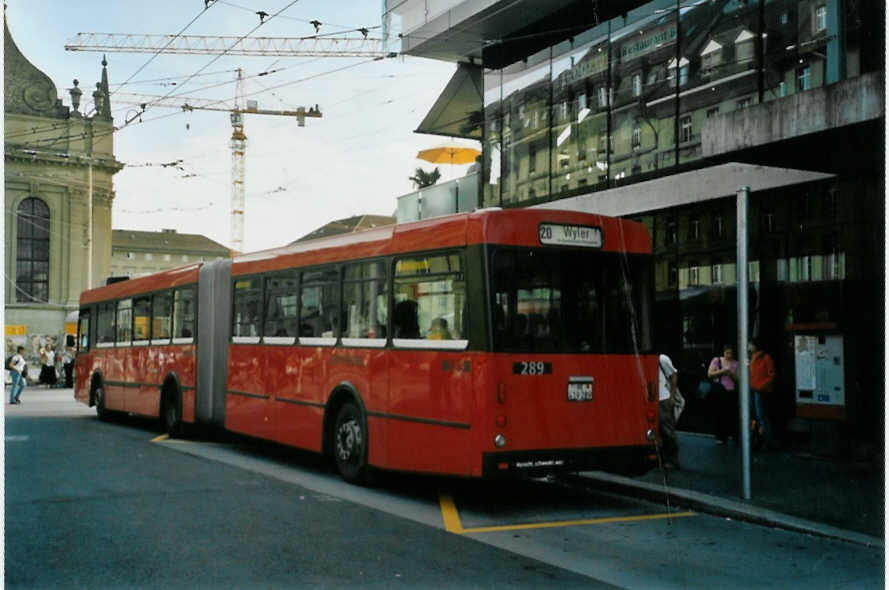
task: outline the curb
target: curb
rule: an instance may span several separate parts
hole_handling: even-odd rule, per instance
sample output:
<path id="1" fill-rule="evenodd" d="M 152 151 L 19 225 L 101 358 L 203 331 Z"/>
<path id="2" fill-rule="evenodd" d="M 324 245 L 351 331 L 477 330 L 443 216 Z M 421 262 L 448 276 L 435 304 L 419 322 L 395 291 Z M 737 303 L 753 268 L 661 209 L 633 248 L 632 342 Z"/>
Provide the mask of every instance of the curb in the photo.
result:
<path id="1" fill-rule="evenodd" d="M 788 515 L 740 501 L 714 496 L 693 491 L 637 481 L 626 477 L 603 472 L 584 472 L 579 474 L 567 474 L 560 476 L 562 480 L 603 490 L 615 492 L 657 502 L 663 502 L 666 495 L 670 503 L 683 506 L 701 512 L 770 527 L 835 539 L 866 546 L 884 549 L 884 539 Z"/>

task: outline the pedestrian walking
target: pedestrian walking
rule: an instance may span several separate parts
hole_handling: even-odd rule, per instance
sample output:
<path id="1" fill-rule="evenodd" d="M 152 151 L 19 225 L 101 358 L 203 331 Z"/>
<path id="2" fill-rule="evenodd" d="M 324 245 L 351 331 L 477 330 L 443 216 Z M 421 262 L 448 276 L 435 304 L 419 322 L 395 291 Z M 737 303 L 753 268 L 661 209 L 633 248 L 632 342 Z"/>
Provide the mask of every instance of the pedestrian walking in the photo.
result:
<path id="1" fill-rule="evenodd" d="M 12 383 L 10 388 L 9 401 L 10 404 L 20 404 L 20 395 L 25 386 L 26 372 L 26 362 L 24 358 L 25 347 L 19 346 L 16 354 L 12 356 L 7 367 L 10 370 Z"/>
<path id="2" fill-rule="evenodd" d="M 679 456 L 679 446 L 676 434 L 676 423 L 679 413 L 684 406 L 684 402 L 678 389 L 678 373 L 669 357 L 664 354 L 659 354 L 659 425 L 661 458 L 663 467 L 668 470 L 680 469 Z"/>
<path id="3" fill-rule="evenodd" d="M 65 377 L 65 381 L 64 386 L 67 388 L 73 388 L 74 355 L 71 347 L 69 346 L 65 348 L 63 355 L 63 369 Z"/>
<path id="4" fill-rule="evenodd" d="M 761 428 L 766 447 L 773 449 L 778 446 L 769 418 L 769 408 L 775 377 L 775 367 L 773 359 L 762 348 L 760 338 L 751 338 L 748 348 L 750 355 L 750 387 L 753 394 L 752 399 L 755 418 Z"/>
<path id="5" fill-rule="evenodd" d="M 40 372 L 39 379 L 40 383 L 47 385 L 48 390 L 56 384 L 57 379 L 55 365 L 55 353 L 51 344 L 46 344 L 44 348 L 40 350 L 41 371 Z"/>
<path id="6" fill-rule="evenodd" d="M 723 356 L 714 357 L 709 365 L 707 375 L 712 381 L 712 387 L 710 395 L 712 401 L 713 419 L 717 444 L 724 444 L 731 435 L 737 442 L 739 431 L 739 415 L 737 391 L 738 372 L 739 364 L 735 357 L 735 346 L 727 343 L 723 348 Z"/>

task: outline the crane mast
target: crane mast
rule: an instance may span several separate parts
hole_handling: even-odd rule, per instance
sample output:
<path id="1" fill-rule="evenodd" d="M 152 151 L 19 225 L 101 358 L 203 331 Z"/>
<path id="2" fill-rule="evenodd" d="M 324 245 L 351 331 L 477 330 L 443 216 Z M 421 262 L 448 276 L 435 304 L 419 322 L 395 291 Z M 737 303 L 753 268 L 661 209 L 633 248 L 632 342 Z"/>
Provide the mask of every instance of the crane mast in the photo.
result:
<path id="1" fill-rule="evenodd" d="M 245 184 L 245 157 L 247 142 L 247 138 L 244 132 L 243 115 L 243 78 L 242 71 L 239 67 L 236 72 L 235 109 L 230 115 L 232 134 L 230 145 L 232 154 L 231 219 L 231 229 L 232 249 L 237 253 L 243 252 L 244 230 Z"/>

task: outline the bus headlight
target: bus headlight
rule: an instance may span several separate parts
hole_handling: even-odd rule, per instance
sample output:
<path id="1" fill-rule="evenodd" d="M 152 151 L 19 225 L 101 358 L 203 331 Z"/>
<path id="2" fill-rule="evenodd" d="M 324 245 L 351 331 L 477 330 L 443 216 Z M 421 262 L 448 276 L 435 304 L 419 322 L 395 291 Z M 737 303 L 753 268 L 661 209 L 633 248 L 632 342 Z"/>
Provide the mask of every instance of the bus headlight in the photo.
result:
<path id="1" fill-rule="evenodd" d="M 501 434 L 497 434 L 494 439 L 494 443 L 496 447 L 501 448 L 505 446 L 506 444 L 506 438 Z"/>
<path id="2" fill-rule="evenodd" d="M 649 429 L 646 433 L 646 439 L 649 441 L 654 441 L 656 437 L 656 435 L 653 429 Z"/>

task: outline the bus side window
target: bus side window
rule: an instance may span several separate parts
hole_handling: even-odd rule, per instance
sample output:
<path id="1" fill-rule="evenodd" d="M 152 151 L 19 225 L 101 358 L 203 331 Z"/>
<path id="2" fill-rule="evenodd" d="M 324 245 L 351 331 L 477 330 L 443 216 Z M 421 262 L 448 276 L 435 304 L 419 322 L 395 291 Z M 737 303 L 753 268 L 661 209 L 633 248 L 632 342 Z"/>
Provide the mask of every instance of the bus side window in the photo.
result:
<path id="1" fill-rule="evenodd" d="M 260 278 L 239 278 L 234 282 L 233 301 L 233 316 L 232 337 L 236 339 L 247 338 L 258 340 L 260 336 L 260 330 L 262 294 L 262 284 Z"/>
<path id="2" fill-rule="evenodd" d="M 300 295 L 300 336 L 306 338 L 336 338 L 338 325 L 338 310 L 339 272 L 336 268 L 318 271 L 303 272 Z"/>
<path id="3" fill-rule="evenodd" d="M 131 344 L 132 334 L 132 299 L 123 299 L 118 302 L 117 307 L 116 332 L 116 341 L 117 345 L 127 345 Z"/>
<path id="4" fill-rule="evenodd" d="M 265 323 L 263 333 L 265 337 L 292 337 L 297 335 L 298 290 L 296 276 L 275 276 L 266 278 L 265 287 Z"/>
<path id="5" fill-rule="evenodd" d="M 150 316 L 151 308 L 151 299 L 147 296 L 135 298 L 133 301 L 133 341 L 147 341 L 149 338 Z"/>
<path id="6" fill-rule="evenodd" d="M 194 331 L 195 312 L 194 305 L 194 289 L 191 287 L 176 289 L 174 293 L 173 322 L 173 339 L 193 339 Z"/>
<path id="7" fill-rule="evenodd" d="M 77 348 L 78 352 L 87 351 L 91 347 L 90 336 L 90 322 L 90 313 L 89 309 L 82 309 L 79 314 L 78 327 L 78 333 Z"/>
<path id="8" fill-rule="evenodd" d="M 172 317 L 173 297 L 172 290 L 154 294 L 152 301 L 151 339 L 156 343 L 165 342 L 169 342 L 171 335 L 171 325 Z"/>
<path id="9" fill-rule="evenodd" d="M 111 302 L 99 304 L 98 308 L 97 329 L 97 344 L 104 347 L 113 346 L 115 338 L 115 304 Z"/>

